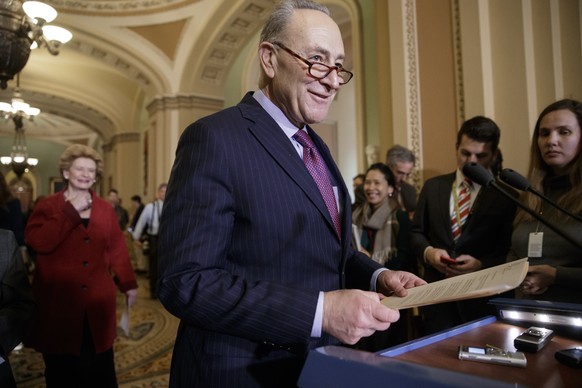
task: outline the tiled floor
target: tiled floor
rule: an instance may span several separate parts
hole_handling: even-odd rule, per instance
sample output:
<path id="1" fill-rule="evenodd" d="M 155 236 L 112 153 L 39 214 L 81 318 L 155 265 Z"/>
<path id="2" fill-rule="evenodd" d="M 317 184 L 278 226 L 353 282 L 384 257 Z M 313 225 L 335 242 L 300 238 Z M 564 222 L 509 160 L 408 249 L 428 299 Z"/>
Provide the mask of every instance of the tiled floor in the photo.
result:
<path id="1" fill-rule="evenodd" d="M 147 287 L 147 279 L 139 276 L 138 302 L 132 309 L 130 315 L 130 331 L 128 337 L 118 328 L 118 337 L 114 344 L 116 368 L 119 386 L 123 388 L 168 387 L 169 373 L 172 349 L 179 320 L 167 312 L 158 301 L 149 299 L 149 291 Z M 19 388 L 45 387 L 44 378 L 44 364 L 41 355 L 33 350 L 25 347 L 20 350 L 14 351 L 10 356 L 10 360 Z M 120 314 L 125 298 L 120 294 L 118 298 L 118 317 Z"/>

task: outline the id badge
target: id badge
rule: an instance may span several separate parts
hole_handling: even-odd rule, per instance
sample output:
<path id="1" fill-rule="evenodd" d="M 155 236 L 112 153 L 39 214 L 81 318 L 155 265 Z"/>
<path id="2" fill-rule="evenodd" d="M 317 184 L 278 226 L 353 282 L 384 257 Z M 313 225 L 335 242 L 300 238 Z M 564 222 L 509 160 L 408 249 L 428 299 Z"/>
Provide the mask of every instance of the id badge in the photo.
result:
<path id="1" fill-rule="evenodd" d="M 532 257 L 537 258 L 542 257 L 543 234 L 543 232 L 533 232 L 529 234 L 528 251 L 528 257 Z"/>

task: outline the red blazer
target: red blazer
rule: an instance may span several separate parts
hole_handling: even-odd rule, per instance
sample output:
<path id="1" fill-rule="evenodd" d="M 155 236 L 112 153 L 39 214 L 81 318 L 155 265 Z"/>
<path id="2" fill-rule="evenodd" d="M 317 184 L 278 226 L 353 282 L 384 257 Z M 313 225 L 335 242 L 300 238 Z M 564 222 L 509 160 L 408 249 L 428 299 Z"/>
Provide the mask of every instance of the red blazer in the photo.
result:
<path id="1" fill-rule="evenodd" d="M 88 227 L 85 228 L 78 213 L 71 204 L 64 199 L 64 191 L 39 201 L 28 221 L 25 232 L 26 242 L 37 252 L 36 267 L 32 285 L 37 306 L 32 330 L 26 343 L 40 352 L 60 354 L 65 353 L 79 355 L 82 341 L 83 323 L 86 314 L 97 353 L 102 352 L 112 347 L 116 332 L 116 285 L 113 277 L 115 274 L 120 292 L 138 288 L 124 239 L 112 206 L 92 193 L 93 205 Z"/>

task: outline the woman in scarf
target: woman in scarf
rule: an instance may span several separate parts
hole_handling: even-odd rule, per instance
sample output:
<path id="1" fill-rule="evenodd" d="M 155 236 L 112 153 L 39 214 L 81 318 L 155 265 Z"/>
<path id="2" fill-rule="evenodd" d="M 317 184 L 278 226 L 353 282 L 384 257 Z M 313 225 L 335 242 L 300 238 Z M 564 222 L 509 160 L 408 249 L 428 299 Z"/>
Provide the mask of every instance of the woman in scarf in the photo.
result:
<path id="1" fill-rule="evenodd" d="M 411 222 L 406 211 L 401 209 L 396 198 L 394 197 L 395 179 L 391 169 L 383 163 L 374 163 L 368 169 L 365 176 L 364 189 L 366 199 L 365 203 L 354 211 L 352 216 L 355 227 L 354 238 L 359 240 L 361 246 L 360 250 L 370 256 L 373 260 L 382 264 L 392 270 L 402 270 L 417 273 L 415 261 L 409 251 L 409 234 Z M 411 329 L 413 316 L 411 310 L 401 311 L 400 321 L 396 322 L 385 332 L 377 332 L 370 337 L 364 338 L 357 343 L 356 348 L 373 352 L 408 341 L 414 337 Z"/>
<path id="2" fill-rule="evenodd" d="M 382 163 L 376 163 L 371 165 L 367 171 L 364 186 L 366 201 L 363 206 L 356 209 L 353 214 L 353 221 L 357 228 L 357 235 L 353 237 L 360 239 L 361 251 L 365 252 L 375 261 L 385 265 L 388 269 L 403 270 L 417 273 L 414 260 L 410 259 L 408 244 L 410 221 L 405 211 L 401 210 L 394 196 L 395 178 L 390 168 Z"/>

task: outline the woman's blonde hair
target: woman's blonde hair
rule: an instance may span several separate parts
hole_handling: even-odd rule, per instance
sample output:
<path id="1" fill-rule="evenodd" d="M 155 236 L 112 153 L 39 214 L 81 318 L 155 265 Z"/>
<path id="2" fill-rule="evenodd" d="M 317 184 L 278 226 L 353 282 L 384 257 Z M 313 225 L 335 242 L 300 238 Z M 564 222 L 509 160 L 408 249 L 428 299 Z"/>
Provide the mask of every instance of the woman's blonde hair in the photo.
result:
<path id="1" fill-rule="evenodd" d="M 64 179 L 63 171 L 70 169 L 74 161 L 78 158 L 82 157 L 91 159 L 95 161 L 96 165 L 96 179 L 102 178 L 103 170 L 103 160 L 100 154 L 95 150 L 91 147 L 79 144 L 74 144 L 65 149 L 65 151 L 60 155 L 59 166 L 59 170 Z"/>

